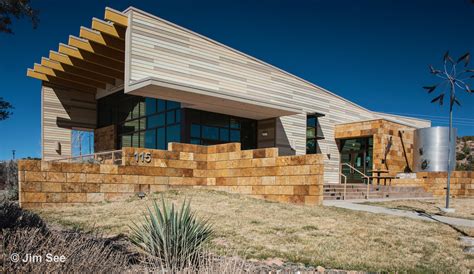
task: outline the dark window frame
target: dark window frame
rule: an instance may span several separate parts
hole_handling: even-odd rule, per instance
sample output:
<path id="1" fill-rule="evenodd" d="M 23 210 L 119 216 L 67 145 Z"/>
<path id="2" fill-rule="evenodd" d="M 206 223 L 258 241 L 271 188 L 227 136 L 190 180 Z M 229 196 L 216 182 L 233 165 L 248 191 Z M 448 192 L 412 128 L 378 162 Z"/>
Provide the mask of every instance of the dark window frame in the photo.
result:
<path id="1" fill-rule="evenodd" d="M 183 111 L 187 117 L 192 116 L 192 118 L 186 118 L 184 127 L 186 128 L 183 140 L 184 142 L 203 145 L 222 144 L 224 143 L 239 142 L 243 145 L 242 149 L 253 149 L 257 148 L 257 121 L 251 119 L 229 115 L 187 108 Z M 204 117 L 212 116 L 213 115 L 217 115 L 221 116 L 220 119 L 226 119 L 226 126 L 212 125 L 206 121 Z M 210 139 L 203 135 L 203 127 L 211 127 L 217 129 L 217 139 Z M 247 126 L 254 128 L 251 144 L 242 144 L 244 134 L 242 133 L 248 129 Z M 193 125 L 199 126 L 199 137 L 195 136 L 191 134 L 192 130 L 191 129 Z M 231 140 L 232 131 L 239 131 L 239 140 Z M 227 135 L 224 140 L 220 133 L 227 131 Z M 238 121 L 239 126 L 235 128 L 235 121 Z M 244 146 L 249 146 L 248 148 Z"/>
<path id="2" fill-rule="evenodd" d="M 320 125 L 319 123 L 319 119 L 318 118 L 323 116 L 324 115 L 313 113 L 307 115 L 306 124 L 306 154 L 321 154 L 321 152 L 318 141 L 324 139 L 324 137 L 318 135 L 318 129 Z M 310 129 L 314 129 L 314 136 L 308 136 L 308 133 Z M 309 146 L 307 145 L 311 142 L 314 142 L 314 148 L 310 150 Z M 309 124 L 310 119 L 314 119 L 315 122 L 313 126 Z"/>
<path id="3" fill-rule="evenodd" d="M 112 124 L 117 126 L 118 132 L 116 137 L 118 146 L 123 148 L 122 136 L 131 136 L 130 147 L 135 143 L 135 138 L 139 139 L 136 142 L 139 147 L 145 147 L 146 143 L 146 131 L 155 130 L 155 138 L 154 143 L 156 148 L 162 143 L 159 139 L 161 135 L 157 134 L 159 129 L 164 129 L 165 146 L 168 142 L 167 137 L 168 132 L 166 128 L 178 125 L 180 126 L 180 133 L 178 138 L 181 142 L 182 137 L 181 130 L 182 125 L 181 104 L 178 102 L 169 101 L 155 98 L 127 95 L 122 91 L 99 99 L 97 104 L 98 108 L 97 117 L 97 123 L 98 127 L 104 127 Z M 149 117 L 164 114 L 164 125 L 148 127 L 148 121 Z M 134 121 L 138 122 L 137 126 L 132 131 L 123 131 L 124 125 Z M 150 106 L 148 100 L 154 100 L 154 111 L 147 113 L 147 105 Z M 173 122 L 168 123 L 168 115 L 173 115 Z M 164 109 L 159 109 L 164 103 Z M 144 134 L 143 138 L 140 138 L 140 134 Z M 168 149 L 166 147 L 159 149 Z"/>

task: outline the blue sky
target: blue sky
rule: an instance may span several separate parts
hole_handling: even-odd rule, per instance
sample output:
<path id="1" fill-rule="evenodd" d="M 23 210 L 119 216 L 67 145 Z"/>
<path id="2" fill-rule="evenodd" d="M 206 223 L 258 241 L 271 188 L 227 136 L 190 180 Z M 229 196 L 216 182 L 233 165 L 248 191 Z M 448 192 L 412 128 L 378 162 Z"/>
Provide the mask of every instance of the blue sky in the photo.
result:
<path id="1" fill-rule="evenodd" d="M 41 11 L 39 29 L 33 30 L 27 20 L 13 22 L 14 35 L 0 34 L 0 73 L 2 81 L 0 96 L 11 102 L 16 108 L 12 119 L 0 122 L 0 159 L 11 159 L 11 149 L 16 149 L 17 157 L 40 157 L 40 81 L 26 77 L 26 70 L 52 49 L 56 50 L 59 42 L 67 43 L 68 34 L 77 35 L 81 25 L 90 26 L 91 17 L 103 18 L 104 7 L 109 6 L 121 10 L 132 5 L 190 29 L 279 67 L 372 110 L 394 113 L 412 114 L 434 118 L 434 125 L 446 125 L 447 108 L 428 103 L 432 97 L 422 90 L 422 86 L 436 83 L 436 79 L 428 73 L 427 66 L 431 64 L 440 66 L 442 56 L 447 49 L 457 57 L 467 51 L 474 52 L 474 5 L 468 0 L 437 1 L 429 0 L 397 1 L 393 0 L 331 1 L 283 1 L 277 0 L 249 1 L 171 1 L 152 0 L 148 1 L 75 1 L 33 0 L 32 5 Z M 473 95 L 465 93 L 460 96 L 463 107 L 455 109 L 455 124 L 459 129 L 460 135 L 474 135 Z"/>

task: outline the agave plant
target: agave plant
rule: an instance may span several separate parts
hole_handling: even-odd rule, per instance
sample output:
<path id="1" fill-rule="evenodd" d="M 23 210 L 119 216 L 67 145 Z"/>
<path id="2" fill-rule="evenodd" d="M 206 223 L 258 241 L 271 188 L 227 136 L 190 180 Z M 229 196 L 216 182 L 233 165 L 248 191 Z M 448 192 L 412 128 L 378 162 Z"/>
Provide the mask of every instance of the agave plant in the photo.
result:
<path id="1" fill-rule="evenodd" d="M 449 98 L 449 108 L 450 112 L 449 119 L 449 137 L 448 160 L 448 164 L 447 168 L 448 174 L 447 179 L 446 204 L 446 208 L 449 208 L 450 184 L 450 176 L 451 170 L 454 164 L 450 162 L 451 149 L 454 147 L 452 137 L 452 124 L 453 108 L 454 104 L 461 106 L 455 91 L 459 89 L 470 94 L 474 93 L 474 89 L 467 83 L 474 78 L 474 70 L 466 67 L 469 65 L 470 57 L 469 52 L 464 54 L 455 61 L 449 54 L 449 52 L 446 52 L 443 58 L 443 69 L 435 69 L 431 64 L 429 67 L 430 73 L 441 79 L 440 83 L 430 86 L 424 86 L 423 88 L 430 94 L 436 90 L 442 89 L 440 94 L 431 100 L 431 103 L 438 103 L 443 106 L 445 96 L 448 92 Z M 458 65 L 463 64 L 463 68 L 458 70 Z"/>
<path id="2" fill-rule="evenodd" d="M 175 209 L 174 203 L 169 207 L 162 196 L 161 201 L 161 209 L 155 199 L 152 208 L 148 207 L 140 224 L 133 223 L 132 228 L 131 242 L 148 254 L 159 263 L 162 268 L 168 271 L 178 271 L 187 268 L 195 268 L 199 261 L 199 256 L 202 254 L 203 246 L 213 234 L 213 230 L 211 224 L 206 220 L 198 220 L 194 212 L 191 210 L 189 201 L 185 200 L 181 206 L 181 210 Z"/>

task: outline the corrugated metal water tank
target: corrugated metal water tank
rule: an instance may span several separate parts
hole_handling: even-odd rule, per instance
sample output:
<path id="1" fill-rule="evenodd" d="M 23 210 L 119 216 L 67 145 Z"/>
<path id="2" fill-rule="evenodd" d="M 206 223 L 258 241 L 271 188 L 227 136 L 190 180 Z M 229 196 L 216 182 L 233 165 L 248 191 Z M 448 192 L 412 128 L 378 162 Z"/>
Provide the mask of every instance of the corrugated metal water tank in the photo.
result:
<path id="1" fill-rule="evenodd" d="M 430 127 L 428 128 L 423 128 L 415 130 L 414 135 L 414 161 L 413 163 L 415 172 L 426 172 L 447 171 L 448 160 L 449 134 L 449 127 Z M 457 130 L 453 128 L 452 137 L 452 147 L 450 151 L 451 164 L 450 169 L 454 170 L 456 164 L 455 159 L 455 149 Z"/>

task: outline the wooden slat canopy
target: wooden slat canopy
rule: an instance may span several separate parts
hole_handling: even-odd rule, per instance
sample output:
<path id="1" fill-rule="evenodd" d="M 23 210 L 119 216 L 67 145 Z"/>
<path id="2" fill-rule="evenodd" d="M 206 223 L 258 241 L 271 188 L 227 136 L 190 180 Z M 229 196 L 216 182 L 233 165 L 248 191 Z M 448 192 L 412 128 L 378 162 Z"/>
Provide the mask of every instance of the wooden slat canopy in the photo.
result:
<path id="1" fill-rule="evenodd" d="M 43 57 L 41 61 L 41 65 L 51 68 L 57 71 L 60 71 L 74 75 L 77 75 L 86 78 L 98 81 L 103 83 L 107 83 L 113 85 L 115 84 L 115 78 L 100 74 L 87 70 L 85 70 L 59 62 Z"/>
<path id="2" fill-rule="evenodd" d="M 105 8 L 104 20 L 93 18 L 91 28 L 81 26 L 78 36 L 69 35 L 68 44 L 60 43 L 57 51 L 50 51 L 49 58 L 43 57 L 40 64 L 34 64 L 33 69 L 27 69 L 27 76 L 31 77 L 54 84 L 86 92 L 97 92 L 97 89 L 105 89 L 110 86 L 113 86 L 124 80 L 125 40 L 125 36 L 128 23 L 128 16 L 120 12 L 110 8 Z"/>

